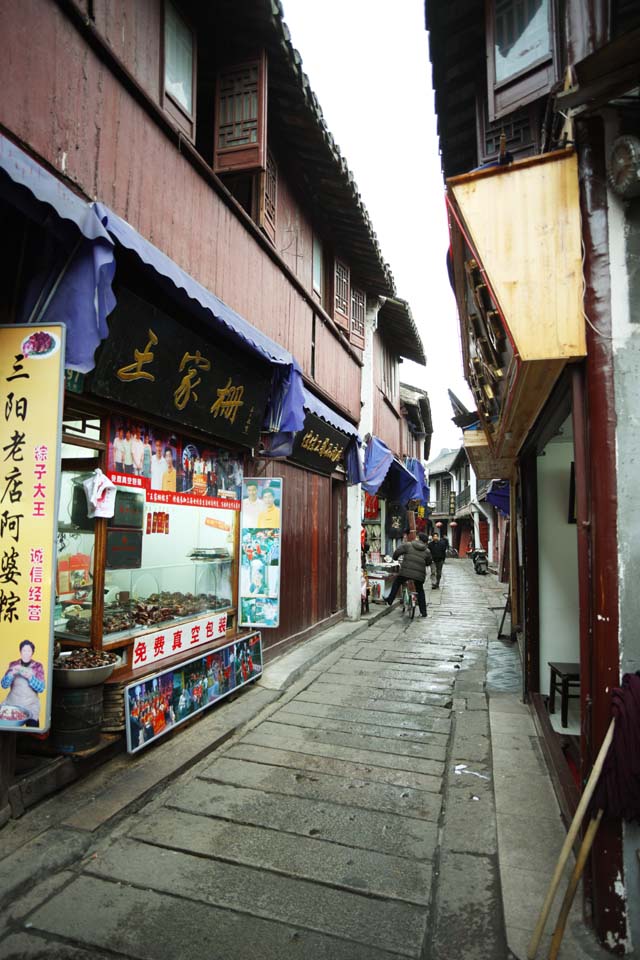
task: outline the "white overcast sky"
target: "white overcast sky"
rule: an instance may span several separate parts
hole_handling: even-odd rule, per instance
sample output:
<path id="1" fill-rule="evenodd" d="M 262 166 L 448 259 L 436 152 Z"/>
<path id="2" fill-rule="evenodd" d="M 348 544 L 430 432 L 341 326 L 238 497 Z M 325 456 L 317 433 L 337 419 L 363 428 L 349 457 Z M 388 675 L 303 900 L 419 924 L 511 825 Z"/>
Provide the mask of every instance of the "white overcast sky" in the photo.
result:
<path id="1" fill-rule="evenodd" d="M 445 265 L 448 239 L 427 38 L 424 22 L 424 0 L 282 0 L 287 24 L 329 128 L 351 170 L 378 237 L 385 260 L 390 264 L 399 296 L 409 302 L 428 356 L 426 369 L 405 360 L 400 369 L 401 379 L 428 391 L 434 424 L 431 460 L 445 447 L 459 446 L 462 436 L 451 420 L 452 412 L 447 393 L 449 386 L 467 406 L 474 406 L 463 378 L 456 308 Z"/>

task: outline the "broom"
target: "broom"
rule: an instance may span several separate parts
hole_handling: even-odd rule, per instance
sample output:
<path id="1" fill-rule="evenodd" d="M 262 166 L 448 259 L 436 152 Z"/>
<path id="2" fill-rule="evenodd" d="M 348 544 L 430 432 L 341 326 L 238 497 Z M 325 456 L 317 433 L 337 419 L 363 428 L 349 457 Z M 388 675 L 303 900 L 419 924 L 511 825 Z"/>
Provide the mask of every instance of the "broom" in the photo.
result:
<path id="1" fill-rule="evenodd" d="M 548 960 L 556 960 L 573 900 L 590 851 L 605 811 L 610 816 L 640 821 L 640 673 L 624 675 L 620 688 L 615 688 L 612 693 L 612 719 L 584 790 L 563 846 L 527 952 L 527 960 L 534 960 L 565 865 L 587 809 L 591 806 L 592 816 L 582 842 L 553 933 Z"/>

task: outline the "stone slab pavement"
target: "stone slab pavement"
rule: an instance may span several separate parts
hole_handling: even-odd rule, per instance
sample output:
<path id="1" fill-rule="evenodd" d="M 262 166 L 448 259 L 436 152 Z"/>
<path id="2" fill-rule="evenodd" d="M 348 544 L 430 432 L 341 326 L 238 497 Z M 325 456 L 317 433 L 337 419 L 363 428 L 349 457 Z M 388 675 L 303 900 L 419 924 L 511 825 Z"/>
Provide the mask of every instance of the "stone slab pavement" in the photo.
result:
<path id="1" fill-rule="evenodd" d="M 492 576 L 478 579 L 467 561 L 447 562 L 441 590 L 431 592 L 428 619 L 409 621 L 396 609 L 377 608 L 365 623 L 342 624 L 269 667 L 260 683 L 142 755 L 122 758 L 32 810 L 0 832 L 0 960 L 119 958 L 146 960 L 265 958 L 317 960 L 389 960 L 404 957 L 426 960 L 504 960 L 523 956 L 550 863 L 534 858 L 536 841 L 527 818 L 528 793 L 536 795 L 536 830 L 547 831 L 550 849 L 562 845 L 562 829 L 555 801 L 538 761 L 529 715 L 514 689 L 514 648 L 495 642 L 497 615 L 504 589 Z M 579 954 L 572 933 L 560 953 L 561 960 L 591 955 L 589 942 Z M 487 674 L 492 677 L 491 699 L 487 695 Z"/>

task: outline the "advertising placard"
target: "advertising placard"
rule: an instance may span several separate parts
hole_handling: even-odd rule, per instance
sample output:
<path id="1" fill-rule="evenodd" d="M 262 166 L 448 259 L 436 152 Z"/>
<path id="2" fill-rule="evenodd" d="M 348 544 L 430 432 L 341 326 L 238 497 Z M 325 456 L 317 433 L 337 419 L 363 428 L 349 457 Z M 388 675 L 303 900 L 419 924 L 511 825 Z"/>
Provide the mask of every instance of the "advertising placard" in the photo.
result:
<path id="1" fill-rule="evenodd" d="M 261 634 L 256 631 L 207 653 L 158 673 L 140 682 L 132 682 L 124 690 L 125 703 L 127 748 L 129 753 L 137 752 L 189 719 L 260 676 L 262 672 L 262 657 Z"/>
<path id="2" fill-rule="evenodd" d="M 134 669 L 140 666 L 154 664 L 189 649 L 208 643 L 225 636 L 227 627 L 227 612 L 206 616 L 174 626 L 169 625 L 153 633 L 137 637 L 134 642 L 132 654 L 132 665 Z"/>
<path id="3" fill-rule="evenodd" d="M 241 511 L 239 597 L 238 621 L 241 626 L 256 626 L 271 628 L 279 626 L 282 511 L 282 478 L 244 478 Z"/>
<path id="4" fill-rule="evenodd" d="M 64 369 L 64 326 L 59 324 L 0 326 L 0 730 L 31 733 L 46 732 L 50 724 L 53 641 L 55 535 L 57 520 Z"/>

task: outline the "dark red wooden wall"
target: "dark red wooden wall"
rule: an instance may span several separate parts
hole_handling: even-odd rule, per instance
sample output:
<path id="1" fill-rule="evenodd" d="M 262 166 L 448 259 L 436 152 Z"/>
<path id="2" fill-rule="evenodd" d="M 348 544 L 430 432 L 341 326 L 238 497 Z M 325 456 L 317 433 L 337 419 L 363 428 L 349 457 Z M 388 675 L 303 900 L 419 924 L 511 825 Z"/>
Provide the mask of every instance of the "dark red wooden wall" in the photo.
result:
<path id="1" fill-rule="evenodd" d="M 187 159 L 146 110 L 122 85 L 52 0 L 3 0 L 0 18 L 0 126 L 89 198 L 105 202 L 142 234 L 249 321 L 292 352 L 305 372 L 357 422 L 360 412 L 360 366 L 319 322 L 314 373 L 312 358 L 313 309 L 243 223 Z M 98 29 L 152 99 L 158 102 L 160 87 L 160 0 L 97 0 L 94 5 Z M 306 287 L 311 285 L 311 225 L 283 183 L 278 208 L 281 220 L 275 246 Z"/>

